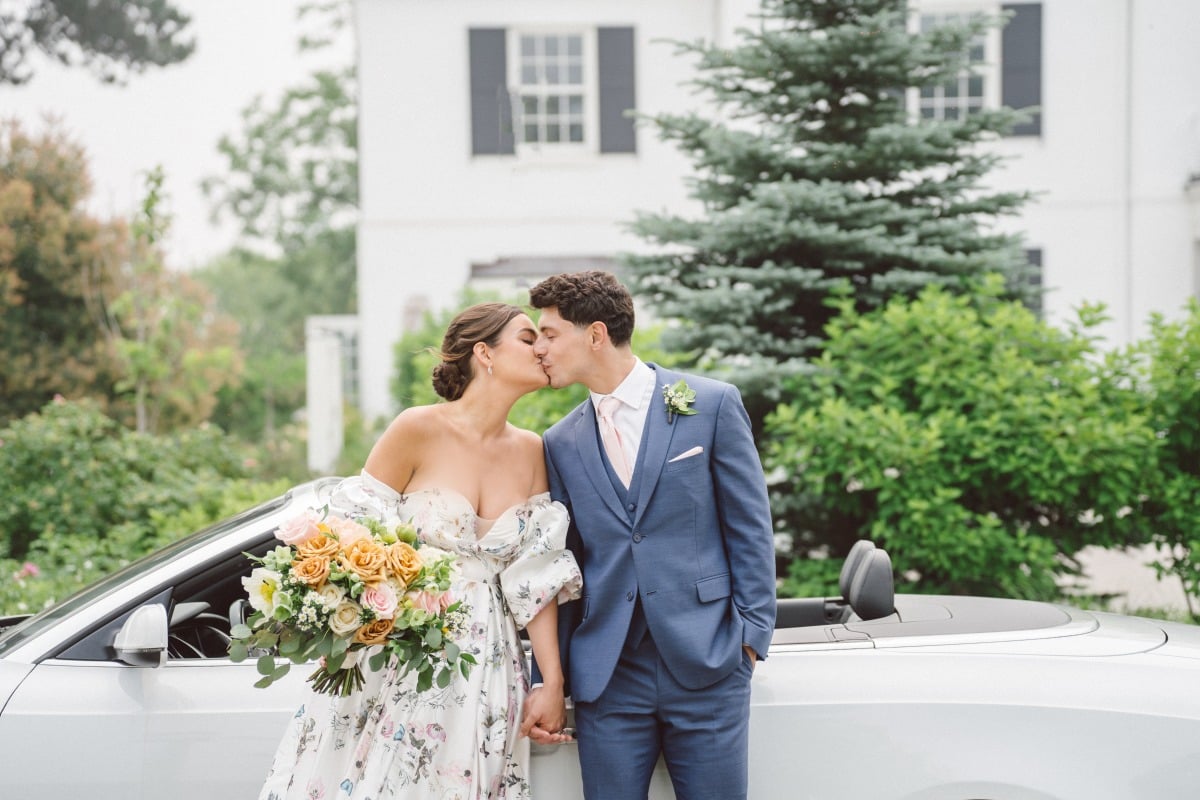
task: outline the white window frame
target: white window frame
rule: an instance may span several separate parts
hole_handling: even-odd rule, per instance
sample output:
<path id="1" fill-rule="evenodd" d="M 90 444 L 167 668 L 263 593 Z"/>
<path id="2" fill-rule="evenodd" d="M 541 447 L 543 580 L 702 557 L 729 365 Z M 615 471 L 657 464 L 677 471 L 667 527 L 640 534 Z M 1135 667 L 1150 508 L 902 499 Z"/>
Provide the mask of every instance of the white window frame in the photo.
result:
<path id="1" fill-rule="evenodd" d="M 541 159 L 571 159 L 599 152 L 599 133 L 598 52 L 595 28 L 572 26 L 521 26 L 509 28 L 507 45 L 509 85 L 508 89 L 512 111 L 515 153 L 520 156 Z M 533 87 L 534 91 L 525 91 L 531 86 L 521 82 L 522 60 L 521 39 L 526 36 L 542 37 L 555 36 L 579 36 L 581 41 L 582 84 L 559 84 L 556 92 L 545 85 Z M 537 94 L 543 97 L 564 94 L 568 86 L 571 94 L 581 94 L 583 99 L 583 141 L 526 142 L 523 94 Z"/>
<path id="2" fill-rule="evenodd" d="M 989 27 L 983 34 L 983 60 L 975 64 L 969 74 L 980 77 L 983 83 L 980 109 L 995 109 L 1001 106 L 1002 52 L 1002 30 L 997 27 Z M 908 21 L 908 30 L 914 34 L 920 31 L 922 18 L 928 16 L 944 17 L 980 14 L 991 17 L 1000 14 L 999 4 L 991 2 L 964 2 L 960 0 L 922 0 L 912 4 Z M 922 109 L 929 99 L 922 97 L 918 88 L 909 88 L 906 93 L 906 102 L 910 121 L 917 122 L 928 119 L 922 115 Z M 939 120 L 944 119 L 944 111 L 947 106 L 942 87 L 935 88 L 933 106 L 937 112 L 932 119 Z M 959 95 L 954 105 L 960 109 L 969 108 L 965 92 L 969 73 L 964 72 L 959 75 Z"/>

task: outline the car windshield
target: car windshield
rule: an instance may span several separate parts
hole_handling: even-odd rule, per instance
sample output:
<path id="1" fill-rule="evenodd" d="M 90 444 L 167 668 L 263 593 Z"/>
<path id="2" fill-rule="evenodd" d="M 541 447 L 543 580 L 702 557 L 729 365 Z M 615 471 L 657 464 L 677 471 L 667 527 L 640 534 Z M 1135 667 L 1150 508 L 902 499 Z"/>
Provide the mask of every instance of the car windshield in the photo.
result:
<path id="1" fill-rule="evenodd" d="M 17 645 L 99 598 L 136 579 L 146 572 L 204 546 L 234 529 L 276 511 L 287 502 L 289 495 L 285 494 L 242 513 L 222 521 L 154 552 L 110 575 L 82 589 L 59 603 L 0 633 L 0 656 Z"/>

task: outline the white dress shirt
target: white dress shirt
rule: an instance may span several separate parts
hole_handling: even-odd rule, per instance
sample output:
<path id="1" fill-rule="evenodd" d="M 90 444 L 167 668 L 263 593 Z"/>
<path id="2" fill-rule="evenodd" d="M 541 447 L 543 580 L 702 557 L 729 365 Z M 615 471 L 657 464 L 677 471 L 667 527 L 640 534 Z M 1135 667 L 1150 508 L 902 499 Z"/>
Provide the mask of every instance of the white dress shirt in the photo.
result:
<path id="1" fill-rule="evenodd" d="M 613 415 L 613 422 L 621 438 L 621 444 L 630 465 L 636 465 L 638 453 L 655 386 L 655 371 L 635 356 L 635 364 L 629 373 L 611 394 L 621 400 L 621 404 Z M 591 400 L 599 415 L 598 405 L 607 395 L 590 392 Z"/>

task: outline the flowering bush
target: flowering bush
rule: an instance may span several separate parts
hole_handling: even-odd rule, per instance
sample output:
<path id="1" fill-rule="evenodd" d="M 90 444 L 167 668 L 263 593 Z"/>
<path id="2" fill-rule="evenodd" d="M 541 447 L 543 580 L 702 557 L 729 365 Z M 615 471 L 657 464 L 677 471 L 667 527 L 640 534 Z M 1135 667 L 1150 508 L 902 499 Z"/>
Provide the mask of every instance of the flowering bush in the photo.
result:
<path id="1" fill-rule="evenodd" d="M 254 562 L 259 564 L 243 582 L 254 612 L 245 624 L 233 627 L 230 657 L 235 661 L 245 660 L 252 650 L 266 650 L 258 659 L 259 687 L 265 687 L 287 674 L 291 664 L 276 665 L 276 654 L 299 664 L 320 658 L 320 664 L 308 679 L 317 691 L 345 696 L 363 686 L 361 653 L 368 648 L 377 648 L 367 661 L 376 672 L 394 657 L 405 672 L 416 671 L 418 691 L 447 686 L 456 668 L 465 676 L 476 660 L 452 641 L 466 622 L 466 611 L 450 590 L 458 570 L 454 555 L 418 542 L 415 532 L 405 524 L 389 527 L 374 518 L 351 518 L 309 510 L 283 524 L 275 534 L 282 544 Z"/>

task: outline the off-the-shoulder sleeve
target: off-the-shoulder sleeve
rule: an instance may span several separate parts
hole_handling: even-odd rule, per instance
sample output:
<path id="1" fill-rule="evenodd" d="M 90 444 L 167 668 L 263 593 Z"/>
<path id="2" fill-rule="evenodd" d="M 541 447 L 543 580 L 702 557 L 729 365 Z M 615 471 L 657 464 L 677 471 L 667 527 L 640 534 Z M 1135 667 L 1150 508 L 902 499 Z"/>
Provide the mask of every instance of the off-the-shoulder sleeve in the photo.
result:
<path id="1" fill-rule="evenodd" d="M 359 475 L 343 479 L 335 488 L 330 497 L 330 506 L 344 513 L 374 517 L 387 522 L 397 516 L 397 510 L 402 498 L 399 492 L 370 474 L 364 468 Z"/>
<path id="2" fill-rule="evenodd" d="M 574 555 L 565 548 L 569 518 L 565 507 L 559 502 L 551 501 L 548 493 L 536 497 L 519 512 L 519 525 L 523 525 L 521 546 L 500 574 L 500 584 L 511 613 L 522 629 L 550 602 L 564 603 L 579 598 L 582 587 L 582 576 Z"/>

